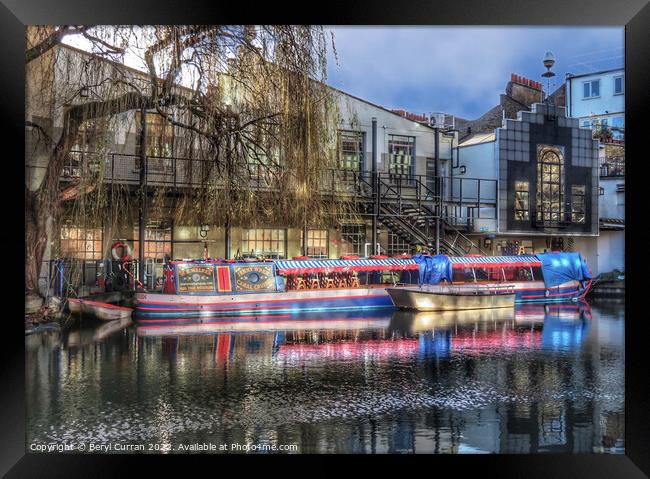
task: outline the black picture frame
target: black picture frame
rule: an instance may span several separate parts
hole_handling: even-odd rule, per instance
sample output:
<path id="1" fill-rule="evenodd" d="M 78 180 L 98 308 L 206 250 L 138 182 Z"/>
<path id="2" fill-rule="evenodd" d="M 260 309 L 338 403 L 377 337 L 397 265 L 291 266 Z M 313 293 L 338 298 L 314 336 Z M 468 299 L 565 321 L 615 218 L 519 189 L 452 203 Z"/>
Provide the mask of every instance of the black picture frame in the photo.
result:
<path id="1" fill-rule="evenodd" d="M 530 1 L 519 0 L 438 2 L 419 0 L 407 2 L 379 1 L 333 2 L 310 9 L 307 3 L 282 6 L 275 2 L 243 6 L 237 2 L 221 3 L 201 0 L 190 5 L 170 0 L 122 1 L 101 2 L 97 0 L 3 0 L 0 10 L 0 34 L 2 38 L 2 68 L 0 72 L 0 103 L 4 142 L 3 163 L 6 168 L 2 191 L 4 202 L 2 221 L 8 226 L 1 235 L 4 309 L 2 360 L 0 367 L 0 437 L 0 472 L 9 477 L 41 477 L 116 476 L 134 471 L 135 461 L 144 467 L 147 475 L 157 474 L 159 469 L 168 470 L 171 458 L 87 455 L 41 455 L 25 453 L 25 385 L 23 327 L 18 318 L 24 306 L 19 297 L 23 275 L 19 229 L 24 223 L 24 212 L 21 208 L 24 148 L 24 27 L 30 24 L 104 23 L 108 24 L 277 23 L 423 25 L 625 25 L 626 111 L 626 146 L 628 150 L 626 201 L 627 205 L 626 272 L 629 279 L 626 298 L 625 409 L 625 455 L 613 456 L 594 454 L 572 455 L 471 455 L 406 458 L 401 456 L 364 457 L 362 466 L 386 467 L 388 462 L 404 471 L 416 467 L 432 475 L 443 463 L 457 471 L 466 470 L 467 466 L 502 477 L 548 478 L 553 477 L 648 477 L 650 473 L 650 411 L 646 334 L 648 321 L 642 310 L 647 259 L 644 254 L 647 244 L 645 202 L 642 196 L 649 160 L 642 149 L 650 104 L 650 6 L 646 0 L 581 0 L 570 3 L 560 0 Z M 284 469 L 298 461 L 310 467 L 295 469 L 299 473 L 311 475 L 315 470 L 335 474 L 342 465 L 325 456 L 271 458 L 243 456 L 196 457 L 174 456 L 174 460 L 193 465 L 184 474 L 203 474 L 198 462 L 210 467 L 215 475 L 226 462 L 247 474 L 252 463 L 268 469 L 268 461 Z"/>

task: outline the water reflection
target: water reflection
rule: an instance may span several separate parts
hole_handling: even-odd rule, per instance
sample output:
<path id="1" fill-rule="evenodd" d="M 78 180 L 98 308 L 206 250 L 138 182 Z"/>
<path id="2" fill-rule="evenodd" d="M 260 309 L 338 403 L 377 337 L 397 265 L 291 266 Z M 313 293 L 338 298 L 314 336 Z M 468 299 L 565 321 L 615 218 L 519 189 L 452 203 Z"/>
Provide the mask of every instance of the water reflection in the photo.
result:
<path id="1" fill-rule="evenodd" d="M 27 337 L 28 441 L 66 440 L 108 442 L 150 441 L 172 445 L 200 441 L 226 443 L 297 444 L 299 452 L 581 452 L 622 451 L 623 425 L 623 318 L 619 309 L 599 305 L 592 310 L 586 303 L 520 305 L 515 309 L 439 313 L 385 312 L 297 316 L 288 321 L 268 319 L 255 323 L 227 323 L 185 327 L 139 327 L 106 323 L 65 333 L 47 332 Z"/>

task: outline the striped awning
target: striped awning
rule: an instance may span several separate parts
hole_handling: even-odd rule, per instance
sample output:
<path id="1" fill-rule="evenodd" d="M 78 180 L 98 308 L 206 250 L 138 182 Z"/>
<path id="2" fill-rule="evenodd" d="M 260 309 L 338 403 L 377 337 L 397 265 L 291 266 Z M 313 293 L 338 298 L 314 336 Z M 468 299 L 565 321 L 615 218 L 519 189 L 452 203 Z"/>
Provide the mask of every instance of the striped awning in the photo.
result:
<path id="1" fill-rule="evenodd" d="M 530 266 L 532 267 L 541 266 L 541 263 L 535 255 L 514 255 L 510 256 L 480 256 L 458 257 L 448 257 L 453 268 L 493 267 L 523 267 Z"/>
<path id="2" fill-rule="evenodd" d="M 278 273 L 284 275 L 290 274 L 323 273 L 363 271 L 400 270 L 416 270 L 420 267 L 413 259 L 402 259 L 388 258 L 386 259 L 371 259 L 337 260 L 328 259 L 318 260 L 279 260 L 275 262 Z"/>

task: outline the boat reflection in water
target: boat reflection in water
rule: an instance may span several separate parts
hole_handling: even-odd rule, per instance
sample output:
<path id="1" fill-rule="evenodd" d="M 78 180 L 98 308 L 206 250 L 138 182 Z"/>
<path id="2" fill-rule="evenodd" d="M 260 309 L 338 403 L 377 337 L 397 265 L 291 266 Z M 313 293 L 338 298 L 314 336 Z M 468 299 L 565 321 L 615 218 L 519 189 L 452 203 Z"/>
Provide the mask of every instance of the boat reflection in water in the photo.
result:
<path id="1" fill-rule="evenodd" d="M 286 316 L 262 315 L 258 321 L 235 323 L 226 318 L 220 323 L 167 326 L 136 326 L 139 337 L 166 337 L 169 343 L 174 337 L 215 335 L 215 353 L 219 358 L 231 357 L 235 349 L 260 351 L 259 347 L 249 348 L 246 337 L 254 344 L 269 343 L 265 350 L 276 359 L 302 361 L 312 359 L 371 357 L 379 358 L 416 356 L 420 358 L 429 356 L 446 357 L 454 350 L 467 354 L 501 350 L 547 349 L 557 350 L 580 346 L 588 330 L 591 311 L 587 303 L 528 304 L 517 305 L 514 310 L 505 308 L 459 311 L 425 312 L 397 310 L 388 315 L 385 311 L 342 312 L 302 313 Z"/>
<path id="2" fill-rule="evenodd" d="M 590 308 L 584 303 L 522 304 L 513 309 L 418 313 L 405 311 L 294 316 L 290 318 L 260 317 L 258 322 L 176 326 L 135 326 L 113 331 L 54 333 L 26 337 L 27 363 L 28 442 L 70 440 L 118 443 L 147 442 L 176 445 L 202 441 L 219 444 L 296 444 L 300 453 L 498 452 L 502 453 L 583 452 L 621 449 L 624 423 L 622 318 L 598 308 L 593 320 Z M 52 335 L 62 336 L 56 344 L 47 339 Z M 69 404 L 84 404 L 82 410 Z"/>

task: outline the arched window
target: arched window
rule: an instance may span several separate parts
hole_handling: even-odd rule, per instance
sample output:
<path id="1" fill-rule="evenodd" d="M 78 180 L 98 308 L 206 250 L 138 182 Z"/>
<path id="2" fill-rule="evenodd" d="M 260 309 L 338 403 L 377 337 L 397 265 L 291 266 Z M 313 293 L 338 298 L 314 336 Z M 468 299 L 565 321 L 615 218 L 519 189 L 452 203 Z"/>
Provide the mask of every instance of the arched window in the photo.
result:
<path id="1" fill-rule="evenodd" d="M 537 220 L 555 222 L 564 220 L 564 155 L 562 150 L 558 147 L 547 145 L 538 145 L 537 150 Z"/>

